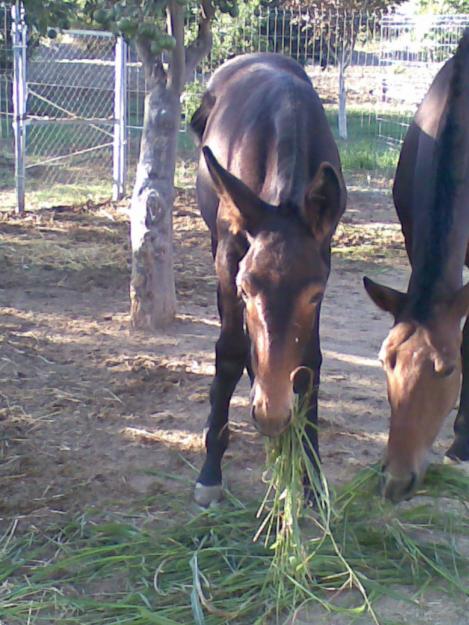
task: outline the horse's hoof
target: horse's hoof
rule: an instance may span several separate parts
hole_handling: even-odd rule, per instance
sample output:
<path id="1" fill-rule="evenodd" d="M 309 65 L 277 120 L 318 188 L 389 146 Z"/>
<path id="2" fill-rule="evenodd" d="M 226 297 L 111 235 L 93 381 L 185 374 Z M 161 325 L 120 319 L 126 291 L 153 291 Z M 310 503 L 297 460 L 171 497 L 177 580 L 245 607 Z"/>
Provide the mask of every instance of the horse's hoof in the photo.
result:
<path id="1" fill-rule="evenodd" d="M 447 465 L 456 466 L 462 463 L 462 461 L 457 458 L 450 457 L 446 455 L 445 455 L 443 460 L 443 464 Z"/>
<path id="2" fill-rule="evenodd" d="M 455 458 L 444 456 L 443 464 L 452 466 L 465 475 L 469 477 L 469 462 Z"/>
<path id="3" fill-rule="evenodd" d="M 458 464 L 469 461 L 469 437 L 466 435 L 462 436 L 457 434 L 454 439 L 451 445 L 446 452 L 444 459 L 445 464 Z"/>
<path id="4" fill-rule="evenodd" d="M 194 498 L 197 504 L 203 507 L 207 507 L 218 502 L 222 499 L 223 495 L 223 489 L 221 484 L 217 485 L 207 486 L 204 485 L 199 482 L 197 482 L 195 486 L 194 493 Z"/>

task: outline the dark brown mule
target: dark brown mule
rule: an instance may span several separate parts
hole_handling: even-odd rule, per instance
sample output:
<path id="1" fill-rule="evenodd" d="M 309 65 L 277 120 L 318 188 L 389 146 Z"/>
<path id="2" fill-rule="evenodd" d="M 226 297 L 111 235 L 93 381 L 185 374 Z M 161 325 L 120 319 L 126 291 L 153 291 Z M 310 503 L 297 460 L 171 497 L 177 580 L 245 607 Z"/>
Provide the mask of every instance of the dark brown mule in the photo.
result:
<path id="1" fill-rule="evenodd" d="M 426 456 L 444 421 L 456 402 L 460 386 L 461 366 L 461 341 L 463 382 L 459 411 L 455 424 L 455 439 L 447 453 L 448 458 L 459 461 L 469 460 L 469 320 L 465 323 L 463 340 L 461 334 L 461 322 L 469 311 L 469 285 L 462 286 L 463 267 L 469 260 L 469 31 L 467 30 L 454 57 L 440 70 L 418 110 L 404 141 L 396 174 L 393 191 L 394 200 L 405 238 L 406 248 L 412 267 L 411 277 L 406 294 L 379 285 L 365 278 L 365 289 L 380 308 L 393 314 L 395 323 L 381 349 L 380 356 L 386 375 L 391 414 L 390 432 L 384 468 L 384 495 L 394 501 L 410 497 L 424 474 L 426 467 Z"/>
<path id="2" fill-rule="evenodd" d="M 224 64 L 213 76 L 191 124 L 204 147 L 200 158 L 197 185 L 198 203 L 203 216 L 210 229 L 218 281 L 218 304 L 221 321 L 221 333 L 216 345 L 216 373 L 210 391 L 211 408 L 206 437 L 207 456 L 196 485 L 195 498 L 200 504 L 207 505 L 221 496 L 221 460 L 228 443 L 228 415 L 230 399 L 246 366 L 252 380 L 251 413 L 259 432 L 271 436 L 279 435 L 290 423 L 294 390 L 304 392 L 314 382 L 309 413 L 309 436 L 317 453 L 317 394 L 321 362 L 319 335 L 320 305 L 330 269 L 330 239 L 345 208 L 345 191 L 338 153 L 320 101 L 303 69 L 290 59 L 275 54 L 254 54 L 238 57 Z"/>

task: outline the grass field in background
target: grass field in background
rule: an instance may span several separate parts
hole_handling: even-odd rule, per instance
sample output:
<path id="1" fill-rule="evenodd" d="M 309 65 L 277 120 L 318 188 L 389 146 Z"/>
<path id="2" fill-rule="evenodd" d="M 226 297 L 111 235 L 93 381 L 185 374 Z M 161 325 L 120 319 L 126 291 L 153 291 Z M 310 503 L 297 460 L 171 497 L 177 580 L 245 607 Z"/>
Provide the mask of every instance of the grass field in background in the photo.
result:
<path id="1" fill-rule="evenodd" d="M 65 159 L 50 166 L 40 164 L 44 155 L 54 153 L 58 146 L 65 146 L 77 149 L 87 145 L 85 139 L 81 139 L 71 127 L 51 126 L 49 131 L 45 125 L 41 129 L 41 155 L 29 156 L 27 164 L 38 164 L 26 170 L 27 207 L 34 209 L 43 206 L 78 204 L 88 201 L 103 201 L 112 195 L 112 155 L 110 147 L 98 153 Z M 375 112 L 352 108 L 348 112 L 348 140 L 340 140 L 337 135 L 337 109 L 329 108 L 326 113 L 338 145 L 345 173 L 363 173 L 391 179 L 397 163 L 398 149 L 379 138 L 379 125 Z M 190 130 L 180 131 L 178 142 L 179 156 L 175 182 L 177 187 L 192 187 L 195 182 L 197 151 Z M 0 187 L 3 198 L 3 209 L 13 210 L 16 200 L 14 185 L 14 163 L 10 145 L 0 160 Z M 138 132 L 132 130 L 129 135 L 129 172 L 127 190 L 130 195 L 132 187 L 139 146 Z M 403 119 L 398 115 L 385 114 L 382 118 L 389 121 L 388 128 L 395 128 L 397 140 L 403 127 L 391 122 Z"/>

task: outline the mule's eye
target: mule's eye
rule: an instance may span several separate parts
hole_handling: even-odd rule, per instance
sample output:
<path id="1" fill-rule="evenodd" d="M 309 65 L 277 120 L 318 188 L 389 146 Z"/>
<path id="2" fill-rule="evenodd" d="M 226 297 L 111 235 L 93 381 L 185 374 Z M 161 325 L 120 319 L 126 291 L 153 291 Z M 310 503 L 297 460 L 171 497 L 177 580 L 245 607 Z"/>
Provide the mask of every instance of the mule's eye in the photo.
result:
<path id="1" fill-rule="evenodd" d="M 322 297 L 322 293 L 320 292 L 316 292 L 310 299 L 310 303 L 313 304 L 317 304 L 321 301 Z"/>

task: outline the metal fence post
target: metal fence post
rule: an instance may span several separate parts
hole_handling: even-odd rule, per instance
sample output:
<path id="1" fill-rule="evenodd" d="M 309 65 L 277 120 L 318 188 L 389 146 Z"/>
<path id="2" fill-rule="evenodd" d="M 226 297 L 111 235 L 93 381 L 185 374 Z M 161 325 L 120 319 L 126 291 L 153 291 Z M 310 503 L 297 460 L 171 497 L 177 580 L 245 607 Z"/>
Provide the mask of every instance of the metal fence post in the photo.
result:
<path id="1" fill-rule="evenodd" d="M 19 0 L 11 7 L 12 17 L 12 40 L 14 73 L 13 92 L 13 126 L 15 138 L 15 176 L 17 200 L 16 210 L 20 214 L 24 212 L 25 204 L 25 163 L 26 131 L 26 105 L 27 99 L 26 66 L 27 28 L 25 21 L 24 5 Z"/>
<path id="2" fill-rule="evenodd" d="M 113 153 L 113 200 L 119 200 L 124 196 L 127 171 L 127 130 L 126 123 L 127 77 L 127 68 L 126 64 L 127 56 L 127 45 L 123 37 L 119 36 L 116 40 L 115 51 L 115 84 L 114 107 L 114 130 Z"/>

